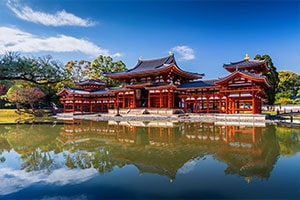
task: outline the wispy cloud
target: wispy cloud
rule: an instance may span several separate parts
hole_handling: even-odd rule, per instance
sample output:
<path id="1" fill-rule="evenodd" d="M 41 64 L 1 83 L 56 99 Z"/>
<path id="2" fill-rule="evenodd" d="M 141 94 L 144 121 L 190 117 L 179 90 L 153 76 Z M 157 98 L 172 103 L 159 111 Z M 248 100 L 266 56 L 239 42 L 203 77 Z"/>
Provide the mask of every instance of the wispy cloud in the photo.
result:
<path id="1" fill-rule="evenodd" d="M 40 171 L 31 172 L 27 172 L 24 170 L 16 170 L 9 168 L 0 168 L 0 176 L 1 180 L 0 185 L 0 195 L 5 195 L 13 193 L 28 187 L 36 183 L 54 184 L 62 186 L 69 184 L 76 184 L 87 181 L 92 178 L 98 174 L 97 170 L 92 168 L 81 170 L 80 171 L 76 169 L 71 170 L 65 169 L 60 169 L 54 170 L 50 175 L 46 172 Z"/>
<path id="2" fill-rule="evenodd" d="M 195 59 L 195 57 L 193 49 L 187 46 L 176 46 L 172 48 L 172 52 L 173 51 L 179 54 L 180 55 L 179 60 L 191 60 Z"/>
<path id="3" fill-rule="evenodd" d="M 0 49 L 3 51 L 14 51 L 28 53 L 45 51 L 56 52 L 81 52 L 89 56 L 95 57 L 99 55 L 103 55 L 115 57 L 119 57 L 123 55 L 119 53 L 110 54 L 110 50 L 102 48 L 87 40 L 64 35 L 60 35 L 49 37 L 43 37 L 26 32 L 24 32 L 16 28 L 6 27 L 0 27 Z"/>
<path id="4" fill-rule="evenodd" d="M 23 20 L 39 24 L 42 24 L 48 26 L 79 26 L 86 27 L 93 26 L 96 24 L 95 23 L 87 19 L 83 19 L 74 15 L 74 14 L 66 12 L 65 10 L 59 11 L 53 14 L 45 13 L 46 12 L 35 11 L 31 8 L 30 7 L 21 5 L 18 1 L 13 1 L 9 0 L 6 5 L 7 5 L 9 9 L 15 13 L 17 17 Z"/>

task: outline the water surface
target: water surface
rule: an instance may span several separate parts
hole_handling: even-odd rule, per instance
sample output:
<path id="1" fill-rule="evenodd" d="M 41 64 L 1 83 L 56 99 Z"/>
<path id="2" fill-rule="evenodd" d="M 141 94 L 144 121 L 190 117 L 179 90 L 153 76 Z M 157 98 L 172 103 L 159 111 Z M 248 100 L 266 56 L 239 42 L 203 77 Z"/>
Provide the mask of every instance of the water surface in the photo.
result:
<path id="1" fill-rule="evenodd" d="M 140 122 L 108 122 L 80 121 L 67 121 L 63 124 L 39 125 L 0 125 L 0 199 L 118 199 L 122 198 L 139 199 L 185 199 L 189 198 L 206 199 L 300 199 L 300 129 L 261 124 L 254 126 L 216 125 L 208 123 Z"/>

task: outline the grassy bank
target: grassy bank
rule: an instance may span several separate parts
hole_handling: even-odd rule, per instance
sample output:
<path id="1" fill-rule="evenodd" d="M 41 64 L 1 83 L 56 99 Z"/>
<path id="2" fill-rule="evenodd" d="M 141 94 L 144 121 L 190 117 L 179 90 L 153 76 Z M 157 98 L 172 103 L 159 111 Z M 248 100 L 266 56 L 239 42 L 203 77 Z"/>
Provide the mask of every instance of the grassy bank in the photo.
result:
<path id="1" fill-rule="evenodd" d="M 16 109 L 0 109 L 0 124 L 5 124 L 24 123 L 30 123 L 38 121 L 42 121 L 41 122 L 52 120 L 49 117 L 49 111 L 42 111 L 42 114 L 38 116 L 35 116 L 35 115 L 28 112 L 28 109 L 25 113 L 25 110 L 21 110 L 19 113 Z"/>

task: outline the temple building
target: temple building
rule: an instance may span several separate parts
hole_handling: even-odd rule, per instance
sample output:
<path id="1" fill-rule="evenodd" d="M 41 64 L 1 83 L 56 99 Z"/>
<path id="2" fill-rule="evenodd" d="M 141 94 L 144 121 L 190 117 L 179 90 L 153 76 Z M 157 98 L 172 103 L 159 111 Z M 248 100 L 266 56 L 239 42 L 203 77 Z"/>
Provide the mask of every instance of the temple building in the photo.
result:
<path id="1" fill-rule="evenodd" d="M 122 82 L 121 87 L 110 88 L 103 82 L 99 80 L 87 80 L 76 83 L 80 88 L 65 88 L 58 93 L 64 106 L 64 112 L 108 112 L 109 109 L 133 109 L 142 108 L 150 110 L 153 109 L 164 109 L 175 110 L 181 109 L 185 112 L 206 113 L 224 113 L 228 114 L 241 113 L 249 113 L 256 114 L 261 113 L 262 100 L 267 96 L 263 89 L 271 87 L 267 80 L 262 74 L 269 70 L 266 60 L 251 60 L 247 54 L 243 61 L 222 65 L 230 74 L 224 77 L 212 80 L 202 80 L 204 74 L 195 73 L 182 70 L 177 64 L 174 55 L 171 54 L 166 57 L 148 60 L 139 59 L 135 67 L 131 69 L 120 72 L 106 73 L 106 77 Z"/>

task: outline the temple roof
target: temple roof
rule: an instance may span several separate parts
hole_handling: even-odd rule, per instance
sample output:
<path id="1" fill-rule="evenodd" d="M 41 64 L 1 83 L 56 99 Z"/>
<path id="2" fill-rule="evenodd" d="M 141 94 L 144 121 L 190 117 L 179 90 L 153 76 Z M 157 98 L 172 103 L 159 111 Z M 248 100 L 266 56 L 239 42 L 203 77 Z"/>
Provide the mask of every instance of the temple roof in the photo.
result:
<path id="1" fill-rule="evenodd" d="M 178 86 L 177 89 L 181 89 L 198 88 L 214 87 L 216 86 L 215 82 L 216 80 L 201 80 L 197 81 L 185 82 Z"/>
<path id="2" fill-rule="evenodd" d="M 80 81 L 75 83 L 75 84 L 80 86 L 83 85 L 89 84 L 94 85 L 106 86 L 107 85 L 104 81 L 91 79 L 87 79 L 87 80 Z"/>
<path id="3" fill-rule="evenodd" d="M 139 59 L 138 62 L 134 68 L 127 70 L 121 72 L 107 73 L 104 75 L 110 78 L 117 79 L 127 78 L 131 78 L 143 75 L 157 75 L 163 73 L 161 72 L 166 72 L 174 68 L 173 72 L 188 79 L 197 79 L 202 78 L 205 74 L 201 74 L 189 72 L 183 70 L 178 67 L 175 60 L 174 56 L 173 54 L 166 57 L 156 59 L 146 60 Z"/>
<path id="4" fill-rule="evenodd" d="M 250 80 L 264 84 L 266 87 L 270 87 L 270 85 L 266 78 L 263 76 L 255 73 L 247 72 L 242 70 L 238 70 L 234 72 L 225 77 L 219 79 L 214 82 L 218 85 L 221 85 L 238 76 L 241 76 Z"/>
<path id="5" fill-rule="evenodd" d="M 63 88 L 60 92 L 57 93 L 58 96 L 63 96 L 64 94 L 75 95 L 108 95 L 112 94 L 109 90 L 102 88 L 103 89 L 99 89 L 95 91 L 88 91 L 81 89 L 72 88 L 66 87 L 67 88 Z"/>
<path id="6" fill-rule="evenodd" d="M 244 59 L 244 60 L 237 62 L 232 62 L 229 64 L 224 64 L 223 66 L 227 71 L 232 72 L 236 71 L 238 68 L 238 70 L 242 70 L 253 71 L 257 73 L 268 71 L 268 65 L 266 60 L 258 60 Z"/>

